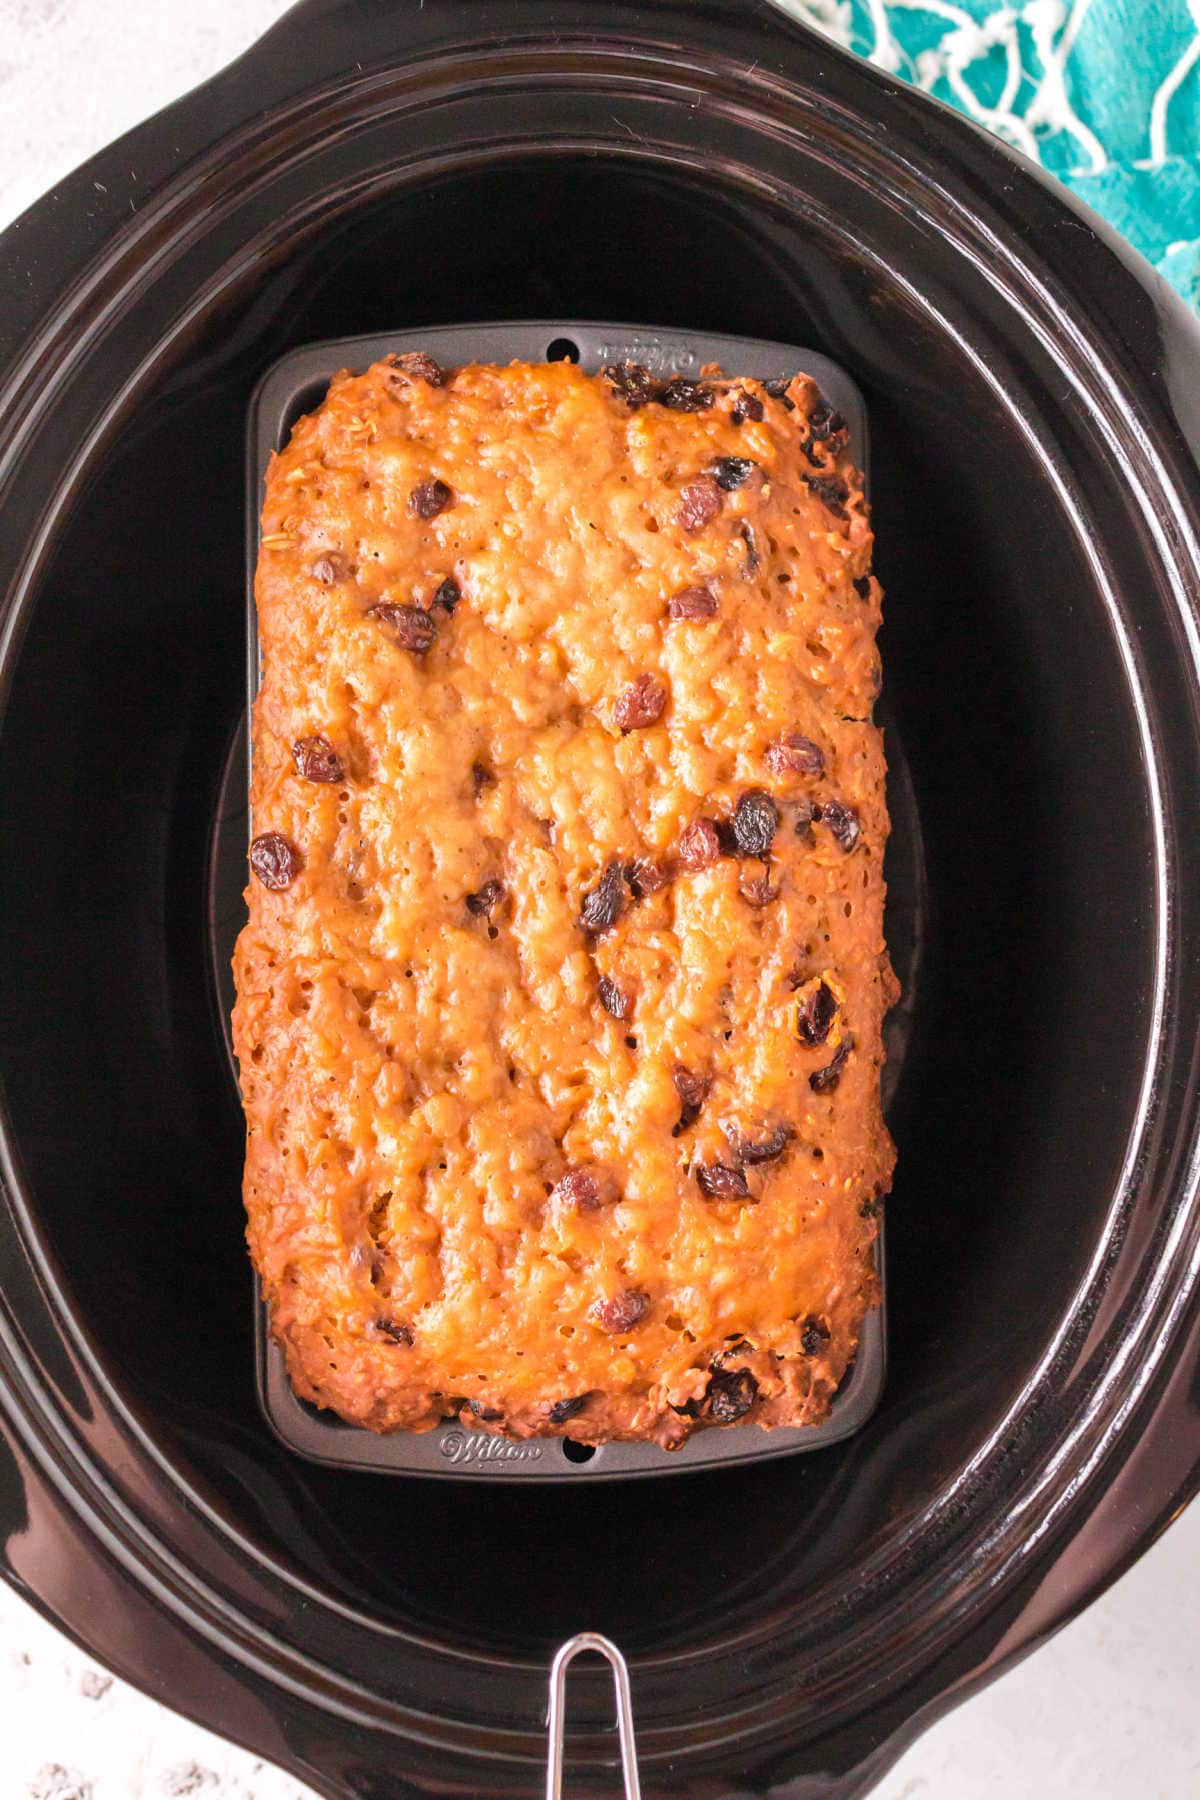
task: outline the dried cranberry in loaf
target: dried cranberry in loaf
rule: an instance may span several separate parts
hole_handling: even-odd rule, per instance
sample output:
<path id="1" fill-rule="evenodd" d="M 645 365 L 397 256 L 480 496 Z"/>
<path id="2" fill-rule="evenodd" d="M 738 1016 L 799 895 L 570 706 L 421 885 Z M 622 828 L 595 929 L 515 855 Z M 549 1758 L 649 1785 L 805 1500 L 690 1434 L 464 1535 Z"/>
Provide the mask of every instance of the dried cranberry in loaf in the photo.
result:
<path id="1" fill-rule="evenodd" d="M 439 479 L 432 479 L 419 484 L 409 495 L 408 510 L 413 517 L 425 521 L 432 519 L 450 507 L 454 501 L 454 493 L 448 484 Z"/>
<path id="2" fill-rule="evenodd" d="M 301 857 L 295 847 L 281 833 L 269 832 L 255 837 L 250 847 L 249 860 L 252 871 L 263 886 L 274 891 L 282 891 L 289 887 L 301 870 Z"/>
<path id="3" fill-rule="evenodd" d="M 631 1331 L 643 1320 L 650 1308 L 650 1297 L 642 1290 L 627 1288 L 608 1298 L 596 1302 L 591 1309 L 591 1317 L 605 1332 L 616 1335 Z"/>
<path id="4" fill-rule="evenodd" d="M 299 776 L 312 782 L 326 784 L 340 782 L 344 776 L 344 769 L 340 757 L 326 738 L 318 733 L 298 740 L 293 745 L 293 756 Z"/>
<path id="5" fill-rule="evenodd" d="M 667 687 L 652 675 L 644 673 L 625 689 L 613 705 L 613 721 L 623 731 L 646 728 L 658 721 L 666 708 L 668 697 Z"/>
<path id="6" fill-rule="evenodd" d="M 715 479 L 710 475 L 702 475 L 682 487 L 675 515 L 677 523 L 687 534 L 694 534 L 702 529 L 716 516 L 721 504 L 721 491 Z"/>

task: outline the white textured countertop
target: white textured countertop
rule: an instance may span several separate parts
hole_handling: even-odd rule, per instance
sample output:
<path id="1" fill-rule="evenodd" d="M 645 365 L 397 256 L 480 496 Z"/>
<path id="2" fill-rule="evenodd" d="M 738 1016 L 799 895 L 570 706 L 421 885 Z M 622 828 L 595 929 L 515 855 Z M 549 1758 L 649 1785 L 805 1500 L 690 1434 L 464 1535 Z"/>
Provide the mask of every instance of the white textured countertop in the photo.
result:
<path id="1" fill-rule="evenodd" d="M 1032 1657 L 928 1731 L 878 1789 L 876 1800 L 986 1800 L 1001 1794 L 1051 1800 L 1196 1800 L 1200 1786 L 1200 1510 L 1198 1505 L 1107 1595 Z M 286 10 L 285 0 L 153 0 L 133 8 L 127 0 L 0 0 L 0 227 L 84 157 L 219 68 Z M 0 1800 L 147 1800 L 191 1795 L 200 1800 L 304 1800 L 309 1790 L 108 1677 L 0 1583 Z"/>

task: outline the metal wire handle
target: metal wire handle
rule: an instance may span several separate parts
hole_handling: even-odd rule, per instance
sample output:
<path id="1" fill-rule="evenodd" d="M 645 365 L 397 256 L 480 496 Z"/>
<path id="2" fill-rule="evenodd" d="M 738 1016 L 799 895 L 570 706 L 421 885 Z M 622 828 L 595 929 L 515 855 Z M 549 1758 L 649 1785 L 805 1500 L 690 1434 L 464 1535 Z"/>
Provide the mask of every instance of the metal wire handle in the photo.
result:
<path id="1" fill-rule="evenodd" d="M 563 1800 L 563 1771 L 565 1724 L 565 1693 L 567 1669 L 576 1656 L 586 1651 L 596 1652 L 608 1662 L 613 1673 L 617 1722 L 625 1800 L 641 1800 L 628 1668 L 621 1652 L 608 1638 L 596 1633 L 584 1632 L 570 1638 L 560 1646 L 551 1665 L 548 1722 L 549 1740 L 546 1789 L 546 1800 Z"/>

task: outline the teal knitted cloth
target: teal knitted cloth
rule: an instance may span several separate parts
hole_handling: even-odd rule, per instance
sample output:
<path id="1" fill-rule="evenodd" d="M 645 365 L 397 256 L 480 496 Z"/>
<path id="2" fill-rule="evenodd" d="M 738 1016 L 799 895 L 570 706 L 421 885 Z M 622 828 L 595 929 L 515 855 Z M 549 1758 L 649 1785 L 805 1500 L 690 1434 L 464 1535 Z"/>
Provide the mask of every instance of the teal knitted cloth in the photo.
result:
<path id="1" fill-rule="evenodd" d="M 1127 237 L 1194 306 L 1200 307 L 1200 0 L 1018 0 L 1007 6 L 992 0 L 779 0 L 785 9 L 880 67 L 947 101 L 1052 172 Z"/>

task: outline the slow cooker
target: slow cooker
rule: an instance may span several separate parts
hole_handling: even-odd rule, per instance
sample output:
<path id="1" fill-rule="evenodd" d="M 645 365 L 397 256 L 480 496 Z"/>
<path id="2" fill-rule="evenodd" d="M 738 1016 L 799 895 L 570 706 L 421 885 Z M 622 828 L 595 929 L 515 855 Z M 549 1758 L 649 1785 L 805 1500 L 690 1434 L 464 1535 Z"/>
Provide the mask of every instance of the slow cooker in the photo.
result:
<path id="1" fill-rule="evenodd" d="M 3 1204 L 0 1208 L 0 1521 L 7 1578 L 109 1667 L 335 1796 L 533 1796 L 544 1784 L 546 1674 L 555 1646 L 581 1629 L 610 1636 L 628 1658 L 644 1792 L 693 1799 L 861 1794 L 931 1716 L 1037 1642 L 1120 1573 L 1194 1491 L 1200 1466 L 1200 992 L 1200 330 L 1144 263 L 1014 153 L 757 0 L 305 0 L 237 64 L 76 171 L 0 239 L 0 709 L 0 971 Z M 869 414 L 888 709 L 910 770 L 928 885 L 919 987 L 892 1116 L 901 1156 L 888 1222 L 889 1375 L 878 1409 L 855 1435 L 812 1454 L 623 1483 L 437 1483 L 311 1463 L 277 1440 L 259 1410 L 239 1193 L 241 1127 L 207 947 L 205 891 L 223 775 L 243 711 L 242 450 L 249 399 L 264 370 L 299 344 L 471 319 L 630 319 L 814 346 L 853 374 Z M 621 1792 L 608 1670 L 581 1663 L 572 1675 L 566 1764 L 581 1793 Z"/>

